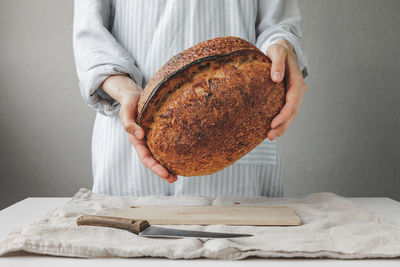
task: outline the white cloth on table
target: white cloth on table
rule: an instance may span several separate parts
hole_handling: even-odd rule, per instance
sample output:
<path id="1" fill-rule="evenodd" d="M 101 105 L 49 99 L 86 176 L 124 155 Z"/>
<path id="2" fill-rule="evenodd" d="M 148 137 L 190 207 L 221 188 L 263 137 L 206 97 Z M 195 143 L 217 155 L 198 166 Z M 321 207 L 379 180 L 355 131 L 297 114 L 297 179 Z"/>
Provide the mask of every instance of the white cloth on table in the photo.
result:
<path id="1" fill-rule="evenodd" d="M 322 257 L 342 259 L 381 258 L 400 257 L 400 230 L 385 219 L 377 216 L 343 197 L 330 193 L 313 193 L 300 198 L 278 198 L 223 196 L 212 198 L 196 196 L 149 196 L 136 198 L 120 197 L 95 194 L 86 189 L 81 189 L 67 204 L 52 211 L 43 219 L 31 225 L 19 228 L 9 233 L 0 243 L 0 255 L 15 251 L 24 251 L 36 253 L 63 256 L 95 258 L 100 257 L 163 257 L 175 259 L 209 258 L 218 259 L 242 259 L 253 256 L 260 257 L 304 257 L 311 258 Z M 111 215 L 119 209 L 129 205 L 196 205 L 235 205 L 235 201 L 244 206 L 261 205 L 286 205 L 293 209 L 302 219 L 304 225 L 298 226 L 274 227 L 216 225 L 202 226 L 197 225 L 163 226 L 184 229 L 254 234 L 252 237 L 225 239 L 203 239 L 191 238 L 177 239 L 151 238 L 141 237 L 124 230 L 93 226 L 76 226 L 76 218 L 83 214 Z"/>

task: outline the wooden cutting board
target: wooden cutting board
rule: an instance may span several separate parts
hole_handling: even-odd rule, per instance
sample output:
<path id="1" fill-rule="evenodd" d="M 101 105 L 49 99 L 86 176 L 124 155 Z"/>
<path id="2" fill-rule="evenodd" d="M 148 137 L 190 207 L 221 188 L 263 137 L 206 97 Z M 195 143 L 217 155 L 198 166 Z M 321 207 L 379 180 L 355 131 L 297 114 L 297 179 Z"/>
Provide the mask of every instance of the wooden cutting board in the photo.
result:
<path id="1" fill-rule="evenodd" d="M 170 224 L 183 225 L 183 224 L 206 225 L 216 224 L 239 225 L 277 226 L 292 226 L 301 225 L 302 221 L 294 211 L 288 207 L 284 206 L 130 206 L 122 209 L 113 214 L 113 216 L 126 218 L 147 220 L 151 224 L 160 224 L 158 225 Z"/>

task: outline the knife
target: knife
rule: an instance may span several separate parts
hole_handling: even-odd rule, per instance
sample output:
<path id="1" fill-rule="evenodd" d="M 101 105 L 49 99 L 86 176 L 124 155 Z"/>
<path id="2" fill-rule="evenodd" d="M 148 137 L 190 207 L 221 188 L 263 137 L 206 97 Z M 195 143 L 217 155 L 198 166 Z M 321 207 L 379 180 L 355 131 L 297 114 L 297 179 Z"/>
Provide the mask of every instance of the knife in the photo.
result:
<path id="1" fill-rule="evenodd" d="M 254 235 L 246 234 L 222 233 L 218 232 L 196 231 L 175 229 L 152 226 L 150 226 L 149 222 L 145 220 L 136 220 L 125 218 L 107 216 L 89 215 L 81 215 L 77 220 L 77 225 L 80 226 L 84 225 L 109 227 L 126 230 L 143 237 L 154 237 L 177 238 L 191 237 L 200 238 L 226 238 L 249 237 Z"/>

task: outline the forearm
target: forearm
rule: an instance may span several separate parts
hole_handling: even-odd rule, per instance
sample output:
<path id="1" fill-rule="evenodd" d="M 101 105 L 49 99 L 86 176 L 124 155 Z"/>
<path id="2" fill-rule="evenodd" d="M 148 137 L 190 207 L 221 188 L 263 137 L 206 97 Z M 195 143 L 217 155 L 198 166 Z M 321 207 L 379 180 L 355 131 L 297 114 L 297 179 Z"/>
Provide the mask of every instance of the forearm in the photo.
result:
<path id="1" fill-rule="evenodd" d="M 99 90 L 100 85 L 111 75 L 126 75 L 140 85 L 142 81 L 142 76 L 135 63 L 135 61 L 129 53 L 109 31 L 112 14 L 109 1 L 101 0 L 75 0 L 74 11 L 73 44 L 75 60 L 81 94 L 86 103 L 100 113 L 107 116 L 114 116 L 119 110 L 120 106 L 117 101 L 111 101 L 104 93 L 105 90 Z"/>
<path id="2" fill-rule="evenodd" d="M 130 97 L 138 97 L 143 92 L 142 88 L 133 81 L 130 77 L 123 75 L 110 75 L 99 87 L 114 99 L 120 103 L 121 103 L 126 99 Z"/>

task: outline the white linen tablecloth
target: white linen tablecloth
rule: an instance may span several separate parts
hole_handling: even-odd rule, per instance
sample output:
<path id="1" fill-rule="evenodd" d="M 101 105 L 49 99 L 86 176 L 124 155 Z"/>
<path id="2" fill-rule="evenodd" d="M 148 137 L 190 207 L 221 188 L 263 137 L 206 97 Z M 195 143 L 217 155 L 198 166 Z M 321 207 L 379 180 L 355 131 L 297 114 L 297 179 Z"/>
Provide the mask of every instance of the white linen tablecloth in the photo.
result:
<path id="1" fill-rule="evenodd" d="M 237 260 L 252 256 L 261 257 L 301 257 L 314 258 L 321 257 L 343 259 L 376 258 L 387 258 L 400 257 L 400 230 L 387 220 L 361 208 L 345 198 L 332 193 L 313 193 L 300 198 L 277 198 L 224 196 L 213 198 L 197 196 L 153 196 L 133 198 L 95 194 L 86 189 L 81 189 L 67 204 L 48 213 L 46 217 L 36 223 L 13 230 L 0 242 L 0 256 L 15 251 L 23 251 L 51 255 L 91 258 L 104 257 L 165 257 L 175 259 L 211 258 Z M 141 237 L 124 230 L 101 227 L 76 225 L 76 218 L 83 214 L 111 215 L 120 208 L 130 205 L 235 205 L 235 201 L 244 206 L 255 205 L 285 205 L 293 208 L 303 221 L 303 225 L 299 226 L 276 227 L 212 225 L 208 226 L 190 225 L 176 225 L 164 227 L 186 229 L 255 234 L 251 237 L 226 239 L 200 239 L 192 238 L 174 239 Z"/>

